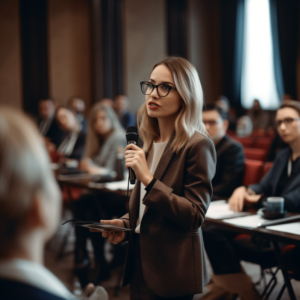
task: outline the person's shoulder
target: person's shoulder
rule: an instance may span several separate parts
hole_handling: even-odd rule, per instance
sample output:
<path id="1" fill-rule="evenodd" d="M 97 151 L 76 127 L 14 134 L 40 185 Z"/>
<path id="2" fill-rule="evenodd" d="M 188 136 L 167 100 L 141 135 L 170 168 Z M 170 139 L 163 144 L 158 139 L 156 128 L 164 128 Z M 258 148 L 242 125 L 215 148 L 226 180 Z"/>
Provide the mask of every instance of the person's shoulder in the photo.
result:
<path id="1" fill-rule="evenodd" d="M 126 135 L 124 130 L 122 129 L 115 129 L 111 136 L 111 139 L 115 141 L 123 141 L 125 140 L 126 142 Z"/>
<path id="2" fill-rule="evenodd" d="M 274 163 L 279 160 L 287 160 L 291 153 L 291 151 L 290 147 L 285 147 L 287 148 L 282 149 L 277 153 Z"/>
<path id="3" fill-rule="evenodd" d="M 226 147 L 227 148 L 231 150 L 239 151 L 243 152 L 243 146 L 237 141 L 236 141 L 233 139 L 226 135 L 225 134 L 224 140 L 224 144 Z"/>
<path id="4" fill-rule="evenodd" d="M 209 137 L 204 134 L 197 131 L 191 136 L 191 137 L 188 141 L 186 147 L 189 148 L 204 148 L 202 147 L 212 148 L 214 149 L 215 147 L 212 141 Z"/>

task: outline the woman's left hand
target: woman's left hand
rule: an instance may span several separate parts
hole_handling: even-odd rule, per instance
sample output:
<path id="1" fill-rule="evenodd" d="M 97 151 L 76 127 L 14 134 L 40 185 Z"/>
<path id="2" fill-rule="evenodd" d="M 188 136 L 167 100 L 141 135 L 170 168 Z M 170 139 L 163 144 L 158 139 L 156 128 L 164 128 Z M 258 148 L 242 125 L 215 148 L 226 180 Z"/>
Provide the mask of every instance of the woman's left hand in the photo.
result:
<path id="1" fill-rule="evenodd" d="M 153 177 L 149 170 L 146 160 L 144 150 L 133 144 L 129 144 L 125 149 L 125 165 L 127 169 L 130 168 L 134 171 L 136 176 L 144 185 L 146 187 L 149 185 L 153 178 Z"/>

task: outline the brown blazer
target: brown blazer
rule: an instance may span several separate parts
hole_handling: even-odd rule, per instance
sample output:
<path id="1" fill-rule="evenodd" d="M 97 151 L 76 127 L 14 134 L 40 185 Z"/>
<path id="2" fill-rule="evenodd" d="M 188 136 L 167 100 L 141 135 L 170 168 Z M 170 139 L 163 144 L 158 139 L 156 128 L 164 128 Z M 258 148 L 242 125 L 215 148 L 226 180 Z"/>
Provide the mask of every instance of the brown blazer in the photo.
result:
<path id="1" fill-rule="evenodd" d="M 215 147 L 211 140 L 200 133 L 196 132 L 188 141 L 185 147 L 181 149 L 178 155 L 170 150 L 171 139 L 165 149 L 154 175 L 157 180 L 150 191 L 145 195 L 143 202 L 146 206 L 141 225 L 140 244 L 142 269 L 146 284 L 154 294 L 163 297 L 176 297 L 200 293 L 209 280 L 206 263 L 204 245 L 201 228 L 212 196 L 212 179 L 215 173 L 216 159 Z M 129 242 L 123 283 L 123 287 L 131 282 L 134 258 L 134 243 L 136 222 L 139 213 L 140 191 L 140 181 L 137 180 L 129 201 L 129 213 L 121 218 L 128 228 L 132 229 L 128 237 Z"/>

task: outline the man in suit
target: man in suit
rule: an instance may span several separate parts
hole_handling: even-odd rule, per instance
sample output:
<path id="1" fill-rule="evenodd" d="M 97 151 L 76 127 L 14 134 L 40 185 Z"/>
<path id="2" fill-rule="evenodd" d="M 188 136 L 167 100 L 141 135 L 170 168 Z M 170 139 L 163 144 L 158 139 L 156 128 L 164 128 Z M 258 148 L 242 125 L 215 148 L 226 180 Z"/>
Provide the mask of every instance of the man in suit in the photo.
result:
<path id="1" fill-rule="evenodd" d="M 114 105 L 114 109 L 118 117 L 120 122 L 124 129 L 126 129 L 130 126 L 135 126 L 136 124 L 136 119 L 134 115 L 128 111 L 128 106 L 129 104 L 127 96 L 123 95 L 119 95 L 115 98 Z"/>
<path id="2" fill-rule="evenodd" d="M 53 100 L 49 98 L 45 99 L 40 99 L 38 105 L 39 112 L 39 116 L 38 125 L 41 133 L 45 138 L 50 139 L 50 142 L 54 144 L 57 148 L 60 145 L 65 135 L 64 133 L 59 127 L 55 120 L 55 106 Z"/>
<path id="3" fill-rule="evenodd" d="M 227 136 L 226 132 L 229 123 L 225 112 L 217 105 L 208 105 L 204 108 L 203 115 L 203 121 L 206 127 L 206 129 L 214 143 L 216 148 L 217 158 L 216 174 L 212 181 L 213 187 L 213 200 L 222 199 L 230 197 L 235 188 L 236 188 L 242 184 L 244 169 L 244 165 L 245 159 L 242 146 Z"/>

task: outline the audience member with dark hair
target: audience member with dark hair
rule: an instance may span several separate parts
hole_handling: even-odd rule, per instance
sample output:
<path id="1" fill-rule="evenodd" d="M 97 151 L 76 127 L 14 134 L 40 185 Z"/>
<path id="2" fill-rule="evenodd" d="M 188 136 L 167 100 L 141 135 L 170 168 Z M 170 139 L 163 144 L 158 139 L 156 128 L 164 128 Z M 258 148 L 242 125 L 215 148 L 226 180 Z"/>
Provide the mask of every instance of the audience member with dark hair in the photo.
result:
<path id="1" fill-rule="evenodd" d="M 63 139 L 65 134 L 64 133 L 60 128 L 56 122 L 55 117 L 55 105 L 52 99 L 48 98 L 44 98 L 46 99 L 40 99 L 38 103 L 38 107 L 39 115 L 38 124 L 41 134 L 52 143 L 57 147 L 59 146 Z"/>
<path id="2" fill-rule="evenodd" d="M 78 120 L 81 124 L 82 126 L 82 130 L 86 132 L 87 130 L 87 124 L 86 120 L 84 116 L 85 107 L 85 103 L 83 99 L 79 97 L 75 96 L 73 96 L 69 99 L 68 104 L 68 105 L 74 112 L 75 113 Z"/>
<path id="3" fill-rule="evenodd" d="M 81 164 L 83 169 L 89 173 L 96 174 L 106 169 L 114 170 L 116 165 L 116 159 L 120 149 L 123 153 L 126 145 L 125 133 L 113 109 L 100 103 L 96 103 L 92 108 L 88 120 L 88 132 L 87 145 L 84 159 Z M 104 257 L 103 250 L 105 240 L 90 232 L 85 228 L 76 227 L 75 271 L 83 288 L 89 281 L 90 269 L 90 263 L 86 248 L 86 240 L 90 236 L 94 248 L 96 271 L 96 276 L 91 280 L 97 283 L 106 279 L 109 277 L 109 272 L 108 265 Z M 97 220 L 110 218 L 115 215 L 121 215 L 126 213 L 125 205 L 120 205 L 121 202 L 117 196 L 109 195 L 109 202 L 104 198 L 108 196 L 104 193 L 98 194 L 87 194 L 81 197 L 74 205 L 74 218 L 82 220 Z"/>
<path id="4" fill-rule="evenodd" d="M 121 124 L 125 130 L 130 126 L 135 126 L 136 124 L 136 119 L 134 115 L 128 111 L 128 107 L 129 103 L 127 96 L 121 94 L 117 96 L 116 95 L 114 102 L 114 109 L 118 117 Z"/>
<path id="5" fill-rule="evenodd" d="M 206 127 L 206 129 L 214 143 L 216 148 L 217 157 L 216 174 L 212 181 L 213 189 L 213 200 L 220 199 L 227 199 L 231 195 L 235 188 L 241 185 L 242 183 L 244 171 L 244 163 L 245 159 L 242 146 L 238 143 L 226 135 L 226 133 L 228 126 L 227 114 L 217 105 L 208 105 L 204 108 L 203 115 L 203 121 Z"/>
<path id="6" fill-rule="evenodd" d="M 224 96 L 220 96 L 218 100 L 216 101 L 216 105 L 218 106 L 226 113 L 228 122 L 229 122 L 228 127 L 228 129 L 234 131 L 236 128 L 236 120 L 237 122 L 236 112 L 235 108 L 231 107 L 228 98 Z"/>
<path id="7" fill-rule="evenodd" d="M 80 160 L 84 153 L 86 138 L 86 134 L 83 130 L 82 126 L 71 109 L 67 107 L 61 106 L 56 109 L 56 120 L 59 126 L 65 133 L 65 137 L 56 150 L 66 158 Z"/>
<path id="8" fill-rule="evenodd" d="M 272 168 L 262 180 L 259 184 L 250 185 L 248 188 L 243 186 L 236 189 L 228 201 L 231 209 L 235 211 L 241 211 L 246 203 L 260 205 L 265 197 L 275 196 L 284 198 L 284 206 L 287 211 L 300 213 L 300 103 L 292 100 L 285 100 L 276 112 L 276 125 L 278 133 L 282 139 L 289 147 L 280 151 L 277 155 Z M 217 291 L 220 287 L 227 293 L 239 293 L 242 299 L 255 299 L 247 292 L 251 290 L 251 278 L 245 274 L 240 264 L 236 250 L 233 240 L 237 233 L 220 230 L 212 230 L 208 229 L 203 231 L 207 253 L 214 271 L 213 281 Z M 203 299 L 214 299 L 209 297 Z M 240 293 L 245 295 L 242 297 Z"/>

